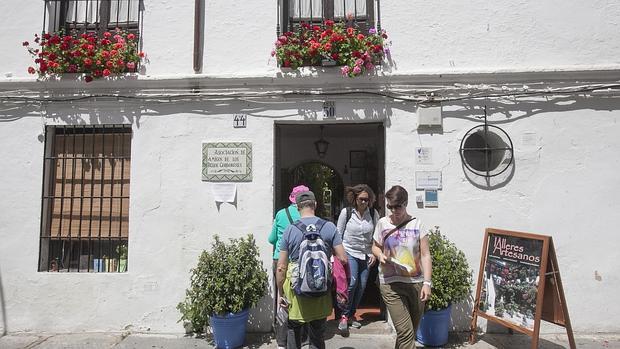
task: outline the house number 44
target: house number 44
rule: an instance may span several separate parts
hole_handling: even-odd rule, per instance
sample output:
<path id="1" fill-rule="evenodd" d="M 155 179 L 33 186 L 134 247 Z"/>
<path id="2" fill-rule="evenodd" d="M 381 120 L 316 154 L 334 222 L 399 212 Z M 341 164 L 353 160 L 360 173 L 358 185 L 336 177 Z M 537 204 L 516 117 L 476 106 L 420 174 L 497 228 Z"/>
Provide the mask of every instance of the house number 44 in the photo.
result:
<path id="1" fill-rule="evenodd" d="M 233 127 L 236 128 L 246 128 L 247 124 L 247 115 L 243 114 L 234 114 L 233 117 Z"/>

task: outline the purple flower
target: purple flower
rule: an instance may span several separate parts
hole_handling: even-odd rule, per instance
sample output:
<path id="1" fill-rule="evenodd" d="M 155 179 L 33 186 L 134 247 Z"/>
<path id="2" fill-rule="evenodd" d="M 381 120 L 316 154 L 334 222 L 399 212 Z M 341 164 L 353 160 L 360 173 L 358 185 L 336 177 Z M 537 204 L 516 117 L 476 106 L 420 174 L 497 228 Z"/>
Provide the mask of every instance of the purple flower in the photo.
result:
<path id="1" fill-rule="evenodd" d="M 370 28 L 369 30 L 369 34 L 373 35 L 377 33 L 377 30 L 374 28 Z"/>
<path id="2" fill-rule="evenodd" d="M 361 67 L 356 65 L 353 69 L 353 74 L 356 75 L 360 74 L 362 70 Z"/>
<path id="3" fill-rule="evenodd" d="M 348 75 L 350 71 L 350 67 L 348 66 L 344 66 L 341 68 L 341 72 L 343 76 L 347 76 Z"/>
<path id="4" fill-rule="evenodd" d="M 384 47 L 384 51 L 386 55 L 389 55 L 390 53 L 390 49 L 386 47 L 385 49 Z"/>

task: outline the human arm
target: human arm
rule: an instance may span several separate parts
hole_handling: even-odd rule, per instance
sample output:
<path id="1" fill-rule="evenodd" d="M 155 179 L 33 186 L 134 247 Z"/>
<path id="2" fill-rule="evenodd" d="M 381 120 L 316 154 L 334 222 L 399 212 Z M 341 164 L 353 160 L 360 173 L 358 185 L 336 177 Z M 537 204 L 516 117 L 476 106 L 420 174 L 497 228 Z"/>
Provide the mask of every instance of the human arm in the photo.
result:
<path id="1" fill-rule="evenodd" d="M 348 258 L 342 244 L 339 245 L 335 246 L 334 247 L 334 253 L 336 257 L 337 258 L 338 258 L 343 265 L 346 265 L 348 262 Z"/>
<path id="2" fill-rule="evenodd" d="M 337 234 L 339 234 L 342 236 L 344 236 L 344 232 L 346 228 L 346 215 L 347 210 L 346 207 L 342 209 L 338 218 L 337 225 Z"/>
<path id="3" fill-rule="evenodd" d="M 276 214 L 276 218 L 273 223 L 271 233 L 269 234 L 268 241 L 271 244 L 275 246 L 277 242 L 278 238 L 277 220 L 277 216 Z"/>
<path id="4" fill-rule="evenodd" d="M 288 267 L 288 251 L 282 251 L 281 249 L 277 265 L 276 274 L 276 283 L 278 290 L 278 294 L 284 295 L 284 289 L 283 287 Z M 289 305 L 281 299 L 278 299 L 278 303 L 281 306 L 286 307 Z"/>
<path id="5" fill-rule="evenodd" d="M 371 253 L 368 254 L 368 265 L 372 267 L 378 260 L 373 251 L 372 250 L 374 244 L 374 240 L 372 236 L 371 238 L 372 242 L 371 249 Z M 373 229 L 376 229 L 378 222 L 380 218 L 379 217 L 378 211 L 376 209 L 372 209 L 372 213 L 374 217 L 372 221 L 374 222 L 374 226 Z M 374 236 L 374 232 L 373 230 L 373 234 Z"/>
<path id="6" fill-rule="evenodd" d="M 381 240 L 382 222 L 380 221 L 376 221 L 375 228 L 373 236 L 373 244 L 371 249 L 374 256 L 379 263 L 384 264 L 389 261 L 389 257 L 385 256 L 383 252 L 383 246 L 378 242 Z"/>
<path id="7" fill-rule="evenodd" d="M 385 255 L 382 250 L 382 246 L 379 245 L 376 240 L 374 242 L 373 240 L 372 252 L 373 254 L 379 262 L 379 263 L 384 264 L 390 261 L 390 258 Z"/>
<path id="8" fill-rule="evenodd" d="M 424 283 L 420 294 L 420 298 L 422 301 L 426 301 L 430 299 L 431 293 L 431 287 L 426 283 L 432 281 L 432 261 L 429 246 L 428 236 L 425 236 L 420 239 L 420 246 L 422 269 L 423 269 Z"/>

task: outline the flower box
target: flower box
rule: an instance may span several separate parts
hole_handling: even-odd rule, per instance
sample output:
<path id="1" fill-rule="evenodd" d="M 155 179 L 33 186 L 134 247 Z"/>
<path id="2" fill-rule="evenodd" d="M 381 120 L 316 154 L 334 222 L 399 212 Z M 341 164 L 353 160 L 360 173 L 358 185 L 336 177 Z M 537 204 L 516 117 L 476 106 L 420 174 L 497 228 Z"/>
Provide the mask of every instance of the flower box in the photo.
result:
<path id="1" fill-rule="evenodd" d="M 62 31 L 54 33 L 45 33 L 40 37 L 35 34 L 34 42 L 38 44 L 40 48 L 33 48 L 28 41 L 22 43 L 33 57 L 35 65 L 28 68 L 29 74 L 37 74 L 41 78 L 59 77 L 68 74 L 78 74 L 83 76 L 84 81 L 89 82 L 100 77 L 117 76 L 124 74 L 136 72 L 139 65 L 145 53 L 138 51 L 138 39 L 136 35 L 117 28 L 114 32 L 104 32 L 100 39 L 94 33 L 66 34 Z"/>
<path id="2" fill-rule="evenodd" d="M 360 33 L 357 29 L 342 22 L 336 23 L 331 20 L 326 20 L 321 26 L 302 23 L 296 32 L 287 32 L 278 38 L 271 54 L 276 57 L 280 67 L 296 69 L 303 66 L 341 66 L 341 72 L 343 76 L 353 77 L 361 75 L 366 72 L 373 71 L 376 65 L 381 64 L 388 49 L 387 35 L 384 31 L 378 32 L 374 28 L 370 29 L 367 35 Z"/>

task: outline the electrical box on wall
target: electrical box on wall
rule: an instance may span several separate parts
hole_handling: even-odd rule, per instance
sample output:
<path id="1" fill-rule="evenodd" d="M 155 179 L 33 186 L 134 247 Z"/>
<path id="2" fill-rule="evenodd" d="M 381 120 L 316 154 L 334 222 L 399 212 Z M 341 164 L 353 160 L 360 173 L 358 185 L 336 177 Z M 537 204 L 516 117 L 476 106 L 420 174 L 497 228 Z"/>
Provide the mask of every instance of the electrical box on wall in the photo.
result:
<path id="1" fill-rule="evenodd" d="M 441 104 L 434 104 L 429 106 L 420 106 L 417 111 L 418 115 L 418 126 L 429 127 L 442 127 L 442 109 Z"/>

